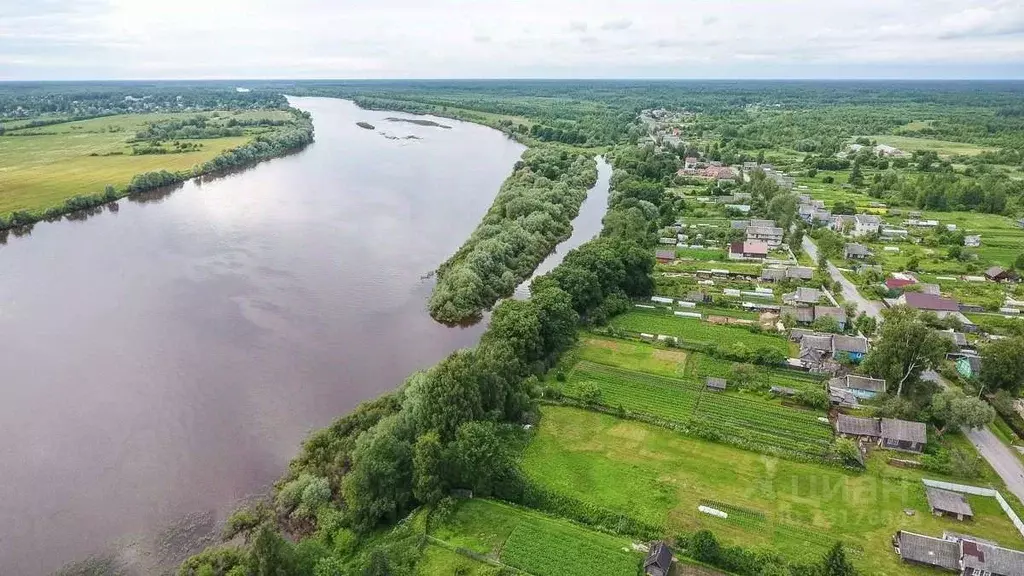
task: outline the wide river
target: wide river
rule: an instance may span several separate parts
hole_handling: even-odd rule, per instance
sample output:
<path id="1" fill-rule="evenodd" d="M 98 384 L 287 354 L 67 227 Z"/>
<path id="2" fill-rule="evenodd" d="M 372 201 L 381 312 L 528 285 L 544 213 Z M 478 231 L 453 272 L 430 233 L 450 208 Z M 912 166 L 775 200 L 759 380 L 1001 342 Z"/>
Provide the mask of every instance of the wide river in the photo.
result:
<path id="1" fill-rule="evenodd" d="M 385 121 L 399 113 L 366 111 L 343 99 L 293 98 L 293 104 L 313 114 L 317 141 L 301 153 L 267 162 L 243 172 L 120 203 L 87 219 L 38 224 L 29 236 L 11 237 L 0 248 L 0 531 L 0 574 L 46 575 L 70 561 L 107 551 L 142 573 L 174 562 L 242 498 L 263 492 L 282 473 L 304 437 L 365 400 L 397 386 L 409 373 L 434 363 L 453 350 L 474 344 L 484 327 L 448 328 L 431 321 L 424 308 L 433 282 L 421 279 L 466 240 L 524 148 L 499 132 L 472 124 L 436 118 L 451 129 Z M 598 194 L 589 200 L 571 242 L 577 244 L 599 231 L 609 169 L 603 163 Z M 375 124 L 375 131 L 356 127 L 357 120 Z"/>

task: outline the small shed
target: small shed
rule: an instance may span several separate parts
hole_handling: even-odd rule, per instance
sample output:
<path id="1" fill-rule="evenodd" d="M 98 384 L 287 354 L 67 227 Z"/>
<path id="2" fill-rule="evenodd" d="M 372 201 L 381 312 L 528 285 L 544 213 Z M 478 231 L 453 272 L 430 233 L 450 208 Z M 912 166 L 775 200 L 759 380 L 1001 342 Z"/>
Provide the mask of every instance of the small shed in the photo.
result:
<path id="1" fill-rule="evenodd" d="M 674 261 L 676 257 L 676 253 L 674 249 L 661 249 L 656 251 L 655 255 L 656 259 L 659 263 L 670 263 Z"/>
<path id="2" fill-rule="evenodd" d="M 921 453 L 927 441 L 927 432 L 925 423 L 885 418 L 881 422 L 881 445 L 886 448 Z"/>
<path id="3" fill-rule="evenodd" d="M 973 518 L 973 511 L 963 494 L 955 492 L 932 487 L 926 487 L 927 500 L 933 514 L 940 516 L 946 515 L 955 516 L 957 520 L 963 521 L 965 518 L 969 519 Z"/>
<path id="4" fill-rule="evenodd" d="M 912 563 L 942 568 L 960 573 L 961 548 L 960 543 L 940 538 L 936 538 L 904 531 L 900 531 L 895 535 L 894 542 L 897 552 L 904 561 Z"/>
<path id="5" fill-rule="evenodd" d="M 708 377 L 706 380 L 706 385 L 707 389 L 714 391 L 723 391 L 726 389 L 727 383 L 726 379 L 714 377 Z"/>
<path id="6" fill-rule="evenodd" d="M 647 576 L 667 576 L 671 570 L 672 558 L 672 551 L 664 541 L 656 541 L 650 545 L 648 554 L 644 562 L 644 574 Z"/>
<path id="7" fill-rule="evenodd" d="M 1016 272 L 1004 268 L 999 266 L 994 266 L 986 270 L 985 275 L 986 278 L 992 281 L 998 282 L 1007 281 L 1016 281 L 1019 277 Z"/>
<path id="8" fill-rule="evenodd" d="M 878 419 L 872 418 L 861 418 L 840 414 L 837 418 L 835 425 L 836 433 L 842 436 L 869 439 L 873 440 L 881 437 L 880 426 Z"/>
<path id="9" fill-rule="evenodd" d="M 786 387 L 778 386 L 771 386 L 770 391 L 772 394 L 782 396 L 792 396 L 796 395 L 797 391 L 795 389 Z"/>

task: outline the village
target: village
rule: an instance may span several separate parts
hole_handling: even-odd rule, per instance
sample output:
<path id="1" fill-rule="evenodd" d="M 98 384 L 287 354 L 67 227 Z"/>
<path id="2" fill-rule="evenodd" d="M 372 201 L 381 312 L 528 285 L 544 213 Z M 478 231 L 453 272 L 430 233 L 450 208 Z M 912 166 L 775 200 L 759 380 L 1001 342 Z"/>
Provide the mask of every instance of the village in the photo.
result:
<path id="1" fill-rule="evenodd" d="M 923 566 L 971 576 L 1024 574 L 1024 525 L 1019 516 L 1021 504 L 992 473 L 987 483 L 954 482 L 949 472 L 929 465 L 936 451 L 949 451 L 951 437 L 936 433 L 927 422 L 874 415 L 881 401 L 898 383 L 864 374 L 861 365 L 877 340 L 881 309 L 904 307 L 925 314 L 948 345 L 940 375 L 975 383 L 983 369 L 980 347 L 1015 334 L 1024 301 L 1016 262 L 1001 251 L 1008 243 L 1024 241 L 1021 224 L 1005 218 L 896 209 L 866 197 L 852 202 L 841 186 L 826 187 L 762 161 L 731 164 L 688 155 L 682 159 L 674 189 L 682 207 L 675 223 L 663 229 L 656 252 L 656 296 L 635 304 L 635 311 L 613 319 L 608 330 L 589 337 L 581 360 L 568 373 L 567 395 L 580 388 L 631 415 L 648 414 L 660 420 L 714 427 L 716 441 L 806 462 L 810 454 L 848 468 L 917 482 L 922 507 L 904 506 L 887 519 L 892 530 L 861 550 L 885 548 L 906 567 Z M 768 180 L 797 198 L 794 215 L 771 219 L 755 196 L 741 187 L 753 178 Z M 742 507 L 722 502 L 698 506 L 699 525 L 747 513 Z M 644 565 L 647 574 L 668 574 L 669 543 L 657 542 Z M 659 134 L 655 127 L 651 139 L 659 146 L 686 146 L 679 131 Z M 659 408 L 635 389 L 643 380 L 662 392 Z M 875 153 L 896 158 L 908 156 L 892 146 L 877 145 Z M 801 416 L 807 410 L 823 410 L 811 420 Z M 668 124 L 687 121 L 683 114 L 669 117 Z M 637 361 L 649 350 L 654 362 Z M 921 514 L 935 519 L 922 527 Z M 850 144 L 851 154 L 864 145 Z M 840 279 L 852 285 L 853 296 Z M 683 360 L 672 368 L 670 358 Z"/>

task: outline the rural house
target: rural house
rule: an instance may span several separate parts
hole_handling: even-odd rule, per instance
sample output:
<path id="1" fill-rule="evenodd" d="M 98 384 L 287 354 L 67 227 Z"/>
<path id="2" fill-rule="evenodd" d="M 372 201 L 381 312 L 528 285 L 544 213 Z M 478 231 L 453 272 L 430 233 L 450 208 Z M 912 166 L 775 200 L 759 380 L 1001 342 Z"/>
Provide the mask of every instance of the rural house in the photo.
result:
<path id="1" fill-rule="evenodd" d="M 836 335 L 832 337 L 833 343 L 833 356 L 836 360 L 847 359 L 853 362 L 860 362 L 868 350 L 868 343 L 866 338 L 862 336 L 856 336 Z"/>
<path id="2" fill-rule="evenodd" d="M 807 267 L 793 266 L 786 269 L 786 279 L 807 280 L 812 280 L 814 269 Z"/>
<path id="3" fill-rule="evenodd" d="M 883 418 L 881 422 L 881 434 L 882 440 L 881 445 L 886 448 L 914 452 L 922 452 L 927 441 L 926 424 L 919 422 L 914 422 L 895 419 Z"/>
<path id="4" fill-rule="evenodd" d="M 802 324 L 812 324 L 815 318 L 815 309 L 812 307 L 803 307 L 783 306 L 781 309 L 781 314 L 783 318 L 787 317 L 791 317 L 793 321 Z"/>
<path id="5" fill-rule="evenodd" d="M 706 378 L 706 386 L 708 390 L 715 391 L 724 391 L 727 385 L 727 381 L 723 378 L 711 377 Z"/>
<path id="6" fill-rule="evenodd" d="M 767 257 L 769 250 L 768 244 L 762 241 L 751 240 L 740 242 L 734 242 L 730 244 L 728 258 L 733 260 L 748 259 L 763 259 Z"/>
<path id="7" fill-rule="evenodd" d="M 985 276 L 988 280 L 996 282 L 1011 281 L 1015 281 L 1019 279 L 1019 277 L 1016 272 L 1004 268 L 999 266 L 994 266 L 985 271 Z"/>
<path id="8" fill-rule="evenodd" d="M 936 295 L 912 292 L 905 293 L 896 300 L 897 304 L 920 310 L 925 310 L 937 312 L 959 312 L 959 304 L 954 300 Z"/>
<path id="9" fill-rule="evenodd" d="M 835 215 L 832 220 L 830 226 L 835 231 L 841 233 L 845 233 L 848 231 L 853 229 L 855 223 L 853 215 Z"/>
<path id="10" fill-rule="evenodd" d="M 864 259 L 870 257 L 872 254 L 870 250 L 861 244 L 853 243 L 847 243 L 844 248 L 844 259 Z"/>
<path id="11" fill-rule="evenodd" d="M 797 305 L 813 305 L 818 303 L 822 296 L 821 290 L 811 288 L 799 287 L 795 292 L 783 295 L 783 299 L 785 302 Z"/>
<path id="12" fill-rule="evenodd" d="M 843 414 L 839 414 L 835 423 L 835 429 L 837 434 L 841 436 L 854 439 L 875 441 L 879 439 L 881 435 L 879 419 L 871 418 L 859 418 L 850 416 Z"/>
<path id="13" fill-rule="evenodd" d="M 970 519 L 973 517 L 973 512 L 964 495 L 960 493 L 950 491 L 932 487 L 926 487 L 927 500 L 932 513 L 937 516 L 949 515 L 955 517 L 962 522 L 965 518 Z"/>
<path id="14" fill-rule="evenodd" d="M 676 253 L 674 249 L 660 249 L 655 252 L 656 261 L 659 263 L 670 263 L 674 261 L 676 256 Z"/>
<path id="15" fill-rule="evenodd" d="M 781 245 L 784 233 L 783 229 L 775 226 L 760 226 L 754 225 L 752 220 L 752 224 L 746 229 L 746 239 L 749 241 L 762 241 L 766 243 L 771 247 L 777 247 Z"/>
<path id="16" fill-rule="evenodd" d="M 859 237 L 871 234 L 878 234 L 881 222 L 880 217 L 866 214 L 858 214 L 854 216 L 853 228 L 850 231 L 850 236 Z"/>
<path id="17" fill-rule="evenodd" d="M 850 374 L 844 377 L 831 379 L 829 383 L 830 388 L 836 388 L 846 390 L 859 398 L 866 399 L 870 399 L 875 397 L 880 394 L 884 394 L 886 390 L 886 384 L 885 380 Z"/>
<path id="18" fill-rule="evenodd" d="M 671 569 L 672 559 L 672 551 L 664 541 L 658 541 L 650 544 L 649 551 L 643 566 L 645 576 L 668 576 Z"/>
<path id="19" fill-rule="evenodd" d="M 764 281 L 774 282 L 778 281 L 785 280 L 787 271 L 783 268 L 766 268 L 768 267 L 762 269 L 760 278 Z"/>
<path id="20" fill-rule="evenodd" d="M 833 318 L 837 323 L 840 330 L 846 330 L 847 316 L 844 309 L 839 307 L 825 306 L 816 306 L 813 307 L 815 322 L 820 318 Z"/>
<path id="21" fill-rule="evenodd" d="M 936 538 L 900 530 L 895 536 L 893 542 L 895 550 L 904 562 L 941 568 L 957 572 L 961 571 L 961 545 L 956 542 L 940 538 Z"/>

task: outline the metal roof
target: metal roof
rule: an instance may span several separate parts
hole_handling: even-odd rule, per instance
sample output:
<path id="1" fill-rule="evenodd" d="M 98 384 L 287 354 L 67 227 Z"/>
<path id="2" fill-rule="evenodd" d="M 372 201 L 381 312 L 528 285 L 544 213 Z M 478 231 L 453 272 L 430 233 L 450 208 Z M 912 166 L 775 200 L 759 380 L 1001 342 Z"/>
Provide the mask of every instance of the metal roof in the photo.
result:
<path id="1" fill-rule="evenodd" d="M 846 375 L 844 383 L 845 387 L 851 389 L 875 392 L 885 392 L 886 388 L 886 384 L 885 380 L 855 375 Z"/>
<path id="2" fill-rule="evenodd" d="M 844 414 L 840 414 L 837 419 L 835 426 L 837 433 L 846 434 L 860 436 L 880 437 L 880 428 L 878 420 L 873 418 L 860 418 L 849 416 Z"/>
<path id="3" fill-rule="evenodd" d="M 727 382 L 724 378 L 711 377 L 706 378 L 706 385 L 710 388 L 720 389 L 724 390 L 726 388 Z"/>

